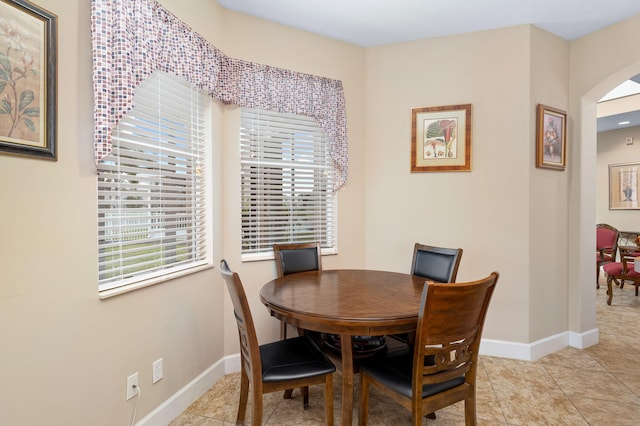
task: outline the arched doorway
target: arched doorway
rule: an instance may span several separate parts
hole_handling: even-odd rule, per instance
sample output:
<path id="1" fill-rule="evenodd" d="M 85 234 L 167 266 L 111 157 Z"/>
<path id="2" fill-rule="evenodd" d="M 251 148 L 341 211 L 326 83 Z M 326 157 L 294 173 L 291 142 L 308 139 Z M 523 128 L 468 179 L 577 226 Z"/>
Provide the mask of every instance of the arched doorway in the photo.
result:
<path id="1" fill-rule="evenodd" d="M 573 119 L 568 123 L 571 134 L 574 166 L 570 170 L 569 196 L 570 200 L 569 224 L 570 251 L 569 256 L 569 317 L 570 345 L 579 348 L 587 347 L 597 343 L 599 339 L 596 324 L 596 298 L 593 280 L 593 248 L 595 244 L 595 236 L 594 227 L 596 222 L 595 211 L 596 156 L 597 148 L 596 103 L 600 98 L 625 80 L 640 73 L 640 51 L 632 52 L 623 60 L 614 52 L 604 52 L 598 49 L 592 39 L 573 43 L 587 43 L 591 41 L 591 46 L 580 45 L 585 51 L 593 50 L 593 54 L 572 59 L 571 81 L 574 87 L 570 95 L 570 109 Z M 632 34 L 624 25 L 617 38 L 619 43 L 625 43 Z M 589 69 L 590 61 L 600 64 L 599 77 L 594 71 L 593 66 Z"/>

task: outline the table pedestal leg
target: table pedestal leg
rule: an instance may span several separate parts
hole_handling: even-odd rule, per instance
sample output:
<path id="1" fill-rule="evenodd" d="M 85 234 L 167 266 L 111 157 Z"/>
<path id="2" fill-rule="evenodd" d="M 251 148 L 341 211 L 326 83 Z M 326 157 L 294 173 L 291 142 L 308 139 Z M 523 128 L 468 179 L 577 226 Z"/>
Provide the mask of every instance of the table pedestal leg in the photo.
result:
<path id="1" fill-rule="evenodd" d="M 354 378 L 352 345 L 352 335 L 341 334 L 341 340 L 342 374 L 342 412 L 341 414 L 343 426 L 351 426 L 352 424 L 353 403 L 354 393 Z"/>

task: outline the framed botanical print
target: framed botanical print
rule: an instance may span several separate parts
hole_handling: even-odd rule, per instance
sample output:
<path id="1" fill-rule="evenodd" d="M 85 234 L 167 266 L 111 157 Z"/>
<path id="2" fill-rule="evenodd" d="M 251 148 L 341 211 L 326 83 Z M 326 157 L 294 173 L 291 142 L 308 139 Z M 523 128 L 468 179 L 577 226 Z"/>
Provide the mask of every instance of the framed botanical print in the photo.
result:
<path id="1" fill-rule="evenodd" d="M 56 120 L 57 16 L 25 0 L 0 0 L 0 153 L 34 156 L 53 160 L 57 159 L 56 144 Z"/>

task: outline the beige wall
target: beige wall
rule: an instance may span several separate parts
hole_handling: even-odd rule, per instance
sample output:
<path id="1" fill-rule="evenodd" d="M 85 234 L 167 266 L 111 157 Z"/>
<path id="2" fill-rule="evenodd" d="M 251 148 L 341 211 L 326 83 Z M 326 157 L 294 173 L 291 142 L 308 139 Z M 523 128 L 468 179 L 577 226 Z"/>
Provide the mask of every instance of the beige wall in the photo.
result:
<path id="1" fill-rule="evenodd" d="M 125 401 L 125 378 L 138 370 L 142 392 L 137 419 L 141 419 L 167 401 L 190 398 L 194 380 L 204 382 L 224 373 L 224 355 L 237 353 L 237 331 L 227 306 L 227 296 L 217 270 L 217 261 L 225 255 L 246 282 L 263 341 L 276 338 L 277 323 L 259 303 L 257 292 L 261 284 L 276 276 L 273 261 L 241 263 L 238 255 L 239 241 L 238 162 L 228 163 L 238 155 L 237 133 L 233 129 L 238 109 L 214 105 L 213 188 L 213 269 L 102 301 L 97 295 L 96 180 L 92 142 L 93 135 L 90 22 L 90 2 L 83 0 L 41 0 L 37 3 L 58 15 L 58 162 L 51 162 L 29 158 L 0 155 L 0 236 L 0 334 L 2 338 L 0 369 L 4 391 L 0 400 L 0 424 L 23 425 L 121 425 L 130 423 L 134 400 Z M 362 148 L 364 109 L 364 49 L 230 14 L 226 15 L 216 3 L 209 0 L 161 0 L 162 4 L 226 53 L 251 60 L 342 80 L 346 91 L 352 156 L 363 158 Z M 349 185 L 340 192 L 340 255 L 325 258 L 327 267 L 364 266 L 364 217 L 364 161 L 351 161 Z M 152 362 L 163 357 L 165 378 L 156 384 L 151 384 Z M 154 418 L 160 425 L 172 413 L 165 414 Z"/>
<path id="2" fill-rule="evenodd" d="M 220 308 L 224 292 L 213 285 L 216 271 L 211 270 L 103 301 L 97 299 L 96 176 L 93 158 L 93 104 L 91 71 L 90 2 L 85 0 L 39 0 L 37 4 L 58 15 L 58 91 L 57 126 L 58 162 L 52 162 L 23 157 L 0 155 L 0 164 L 0 328 L 2 347 L 0 354 L 0 376 L 4 385 L 0 403 L 0 423 L 6 425 L 122 425 L 130 423 L 133 400 L 125 403 L 125 379 L 138 370 L 143 395 L 138 408 L 138 419 L 168 399 L 223 356 L 223 348 L 218 337 L 223 333 L 223 314 Z M 219 37 L 219 12 L 212 1 L 200 0 L 187 2 L 170 1 L 181 13 L 191 16 L 190 22 L 204 34 L 214 40 Z M 164 380 L 151 385 L 152 362 L 164 358 Z M 204 13 L 209 16 L 208 22 L 196 19 Z M 220 244 L 213 251 L 219 256 Z"/>
<path id="3" fill-rule="evenodd" d="M 602 94 L 630 75 L 640 73 L 640 47 L 622 43 L 636 34 L 637 19 L 571 44 L 569 59 L 566 43 L 528 26 L 387 46 L 367 50 L 226 11 L 210 0 L 161 0 L 164 5 L 230 56 L 343 80 L 345 90 L 350 143 L 349 182 L 339 193 L 339 254 L 322 259 L 327 268 L 364 267 L 407 271 L 414 241 L 465 247 L 459 280 L 473 279 L 497 269 L 503 274 L 486 324 L 486 338 L 523 344 L 568 330 L 581 333 L 595 328 L 592 255 L 595 196 L 580 194 L 582 188 L 595 186 L 595 116 L 581 98 L 593 89 Z M 138 419 L 183 396 L 204 376 L 215 380 L 216 367 L 237 351 L 235 328 L 216 263 L 224 255 L 245 281 L 263 342 L 277 338 L 277 323 L 257 301 L 260 285 L 276 275 L 272 261 L 241 263 L 239 256 L 239 233 L 237 108 L 214 106 L 213 257 L 216 268 L 103 301 L 97 298 L 96 187 L 92 148 L 92 101 L 90 26 L 90 3 L 82 0 L 38 0 L 38 4 L 58 14 L 58 162 L 0 155 L 0 333 L 2 340 L 0 368 L 4 391 L 0 403 L 0 424 L 51 425 L 83 424 L 102 425 L 129 424 L 133 404 L 124 400 L 126 376 L 138 370 L 143 394 L 138 410 Z M 410 107 L 473 103 L 473 171 L 469 173 L 409 173 Z M 569 107 L 572 135 L 569 170 L 565 174 L 533 169 L 533 130 L 536 102 Z M 546 251 L 540 235 L 555 234 L 568 225 L 571 235 L 568 249 L 560 240 Z M 164 357 L 164 380 L 151 385 L 151 365 L 158 357 Z M 568 300 L 565 276 L 556 269 L 570 256 Z M 538 216 L 556 216 L 550 231 Z M 625 51 L 607 53 L 604 47 L 625 44 Z"/>
<path id="4" fill-rule="evenodd" d="M 526 166 L 530 172 L 529 201 L 528 211 L 529 219 L 529 287 L 528 342 L 536 342 L 568 332 L 567 293 L 567 282 L 566 255 L 569 247 L 568 232 L 568 210 L 569 202 L 568 186 L 569 172 L 535 168 L 536 108 L 537 104 L 542 104 L 568 111 L 569 97 L 569 66 L 568 61 L 569 43 L 532 26 L 530 49 L 530 73 L 531 95 L 529 102 L 529 127 L 526 134 L 529 154 Z M 573 152 L 568 148 L 567 155 L 567 169 L 574 167 Z M 567 132 L 568 140 L 572 137 L 571 132 Z"/>
<path id="5" fill-rule="evenodd" d="M 367 49 L 367 265 L 407 272 L 414 242 L 465 248 L 457 281 L 479 279 L 495 269 L 502 274 L 487 320 L 484 338 L 525 343 L 566 330 L 566 298 L 562 283 L 567 281 L 561 260 L 566 248 L 565 220 L 544 221 L 538 213 L 552 211 L 555 217 L 566 218 L 566 173 L 536 170 L 534 166 L 535 104 L 541 101 L 565 109 L 567 105 L 568 68 L 567 63 L 568 43 L 528 25 Z M 472 172 L 410 173 L 410 108 L 471 103 L 473 107 Z M 548 304 L 550 295 L 555 305 L 539 310 L 543 300 Z"/>
<path id="6" fill-rule="evenodd" d="M 528 209 L 529 109 L 528 57 L 529 31 L 525 26 L 372 48 L 367 50 L 367 210 L 367 266 L 407 272 L 410 266 L 414 242 L 453 247 L 463 247 L 464 251 L 457 281 L 478 279 L 497 269 L 502 275 L 487 321 L 486 337 L 527 342 L 528 282 L 517 278 L 529 269 L 528 248 L 518 236 L 528 235 Z M 410 173 L 411 108 L 459 104 L 472 103 L 472 172 Z M 506 257 L 503 253 L 518 251 L 522 256 Z M 507 322 L 499 320 L 505 316 L 512 318 Z"/>

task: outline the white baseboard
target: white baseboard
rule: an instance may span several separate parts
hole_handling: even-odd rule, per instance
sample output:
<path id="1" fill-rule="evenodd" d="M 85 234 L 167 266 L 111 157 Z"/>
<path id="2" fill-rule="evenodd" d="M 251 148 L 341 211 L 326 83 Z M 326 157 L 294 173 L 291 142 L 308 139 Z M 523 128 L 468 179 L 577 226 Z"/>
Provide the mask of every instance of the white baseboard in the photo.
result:
<path id="1" fill-rule="evenodd" d="M 225 357 L 225 374 L 228 374 L 241 371 L 240 370 L 241 364 L 240 353 L 236 354 Z"/>
<path id="2" fill-rule="evenodd" d="M 570 332 L 569 339 L 569 345 L 576 348 L 580 349 L 584 349 L 594 345 L 599 342 L 599 331 L 596 327 L 584 333 L 580 333 Z"/>
<path id="3" fill-rule="evenodd" d="M 194 402 L 199 398 L 227 373 L 227 362 L 226 358 L 222 358 L 215 363 L 156 408 L 143 418 L 136 423 L 137 426 L 166 426 L 183 412 Z M 239 360 L 237 363 L 239 368 Z"/>
<path id="4" fill-rule="evenodd" d="M 235 354 L 220 359 L 163 403 L 135 424 L 138 426 L 165 426 L 177 417 L 225 375 L 240 371 L 240 354 Z M 489 339 L 482 339 L 480 347 L 480 354 L 490 356 L 531 361 L 552 353 L 569 346 L 583 349 L 598 343 L 599 335 L 598 329 L 594 329 L 584 333 L 565 332 L 527 344 Z"/>
<path id="5" fill-rule="evenodd" d="M 527 344 L 489 339 L 482 339 L 480 347 L 480 354 L 483 355 L 514 359 L 520 360 L 533 361 L 564 348 L 569 346 L 583 349 L 598 343 L 599 339 L 599 333 L 597 328 L 584 333 L 567 332 L 561 333 Z"/>

